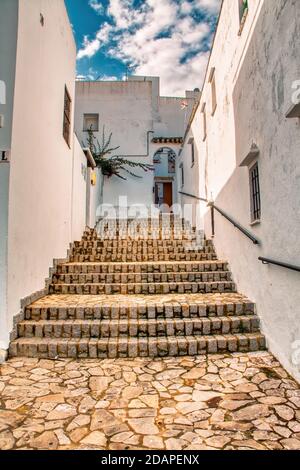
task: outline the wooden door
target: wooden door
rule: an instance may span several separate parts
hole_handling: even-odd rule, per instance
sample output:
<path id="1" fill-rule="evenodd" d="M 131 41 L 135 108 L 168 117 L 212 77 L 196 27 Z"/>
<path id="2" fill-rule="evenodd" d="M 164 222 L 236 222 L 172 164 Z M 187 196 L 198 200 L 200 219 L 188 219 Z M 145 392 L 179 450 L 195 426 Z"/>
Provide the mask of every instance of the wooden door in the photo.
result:
<path id="1" fill-rule="evenodd" d="M 172 189 L 172 183 L 170 182 L 166 183 L 164 183 L 164 204 L 167 204 L 170 208 L 173 204 Z"/>

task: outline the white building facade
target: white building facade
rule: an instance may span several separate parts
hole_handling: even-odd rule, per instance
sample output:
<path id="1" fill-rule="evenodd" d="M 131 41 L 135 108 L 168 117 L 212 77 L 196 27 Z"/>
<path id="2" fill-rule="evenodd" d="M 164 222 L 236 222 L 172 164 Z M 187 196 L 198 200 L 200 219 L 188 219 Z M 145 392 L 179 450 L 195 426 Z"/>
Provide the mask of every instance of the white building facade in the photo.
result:
<path id="1" fill-rule="evenodd" d="M 197 211 L 204 217 L 207 237 L 212 235 L 211 213 L 206 204 L 181 193 L 190 194 L 206 200 L 213 200 L 217 206 L 259 241 L 256 245 L 216 210 L 214 211 L 215 233 L 214 239 L 218 255 L 229 261 L 236 281 L 241 291 L 256 302 L 263 329 L 268 341 L 268 346 L 291 374 L 300 379 L 299 351 L 300 341 L 300 303 L 299 272 L 271 264 L 261 264 L 260 257 L 300 267 L 299 231 L 300 227 L 300 176 L 299 101 L 295 100 L 299 83 L 300 71 L 297 49 L 299 43 L 300 3 L 292 0 L 248 0 L 248 8 L 243 8 L 240 0 L 224 0 L 199 104 L 195 113 L 191 118 L 177 165 L 177 172 L 183 176 L 178 179 L 178 192 L 182 204 L 193 201 L 195 208 L 194 225 Z M 192 161 L 192 145 L 196 155 Z"/>
<path id="2" fill-rule="evenodd" d="M 0 108 L 0 304 L 0 348 L 3 357 L 9 345 L 9 335 L 13 328 L 13 321 L 18 318 L 21 307 L 32 294 L 43 290 L 54 258 L 66 258 L 70 242 L 81 237 L 88 219 L 87 208 L 92 205 L 96 188 L 92 187 L 89 180 L 91 171 L 87 158 L 73 133 L 76 48 L 70 23 L 63 0 L 2 0 L 0 6 L 0 79 L 1 87 Z M 91 202 L 87 202 L 88 193 Z"/>
<path id="3" fill-rule="evenodd" d="M 152 204 L 165 204 L 170 207 L 177 202 L 176 179 L 175 166 L 168 162 L 168 152 L 173 154 L 173 159 L 177 159 L 187 123 L 198 96 L 198 92 L 186 92 L 186 96 L 181 98 L 161 97 L 159 91 L 159 77 L 144 77 L 132 76 L 127 81 L 97 82 L 76 82 L 76 93 L 75 130 L 81 142 L 86 145 L 88 135 L 87 131 L 92 124 L 95 137 L 101 142 L 104 125 L 106 138 L 112 133 L 111 147 L 120 147 L 110 155 L 117 155 L 133 161 L 155 166 L 155 171 L 144 172 L 140 169 L 132 169 L 140 178 L 137 178 L 126 173 L 122 173 L 126 180 L 113 176 L 111 178 L 99 176 L 102 181 L 102 190 L 99 196 L 99 202 L 116 207 L 120 206 L 120 198 L 124 198 L 123 203 L 128 207 L 141 204 L 149 208 Z"/>

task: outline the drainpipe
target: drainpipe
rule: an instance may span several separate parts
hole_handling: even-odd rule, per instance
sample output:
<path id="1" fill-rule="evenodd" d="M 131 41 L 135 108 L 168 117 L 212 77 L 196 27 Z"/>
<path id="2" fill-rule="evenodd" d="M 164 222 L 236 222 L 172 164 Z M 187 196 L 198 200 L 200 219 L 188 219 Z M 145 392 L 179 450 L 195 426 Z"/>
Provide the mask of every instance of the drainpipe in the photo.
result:
<path id="1" fill-rule="evenodd" d="M 148 157 L 149 155 L 150 150 L 150 146 L 149 137 L 151 133 L 154 134 L 154 131 L 147 131 L 147 154 L 145 155 L 116 155 L 121 158 L 139 157 Z"/>

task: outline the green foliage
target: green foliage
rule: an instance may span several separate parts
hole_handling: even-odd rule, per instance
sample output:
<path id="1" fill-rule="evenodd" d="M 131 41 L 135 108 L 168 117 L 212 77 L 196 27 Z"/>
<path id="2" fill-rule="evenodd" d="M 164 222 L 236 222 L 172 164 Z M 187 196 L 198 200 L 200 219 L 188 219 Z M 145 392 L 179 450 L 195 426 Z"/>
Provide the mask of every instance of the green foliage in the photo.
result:
<path id="1" fill-rule="evenodd" d="M 153 165 L 145 164 L 128 160 L 122 157 L 116 156 L 109 157 L 110 154 L 121 147 L 111 147 L 112 133 L 110 133 L 108 138 L 106 138 L 105 127 L 103 125 L 101 144 L 95 136 L 92 127 L 88 131 L 88 136 L 87 143 L 90 150 L 96 163 L 97 167 L 101 169 L 103 175 L 109 177 L 116 176 L 126 181 L 126 178 L 119 173 L 122 171 L 136 178 L 142 178 L 129 169 L 132 168 L 139 168 L 146 172 L 155 170 L 154 169 Z"/>
<path id="2" fill-rule="evenodd" d="M 242 6 L 243 14 L 248 8 L 248 0 L 243 0 L 243 4 Z"/>

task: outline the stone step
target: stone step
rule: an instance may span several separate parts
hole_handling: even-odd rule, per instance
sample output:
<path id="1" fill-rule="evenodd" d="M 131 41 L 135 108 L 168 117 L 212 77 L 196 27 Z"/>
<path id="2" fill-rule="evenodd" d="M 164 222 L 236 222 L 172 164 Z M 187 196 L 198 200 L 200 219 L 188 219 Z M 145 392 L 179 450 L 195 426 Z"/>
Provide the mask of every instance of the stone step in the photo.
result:
<path id="1" fill-rule="evenodd" d="M 255 305 L 246 297 L 236 293 L 225 293 L 223 294 L 175 294 L 153 295 L 75 295 L 48 295 L 28 306 L 25 310 L 25 320 L 44 320 L 102 320 L 143 319 L 202 318 L 255 315 Z"/>
<path id="2" fill-rule="evenodd" d="M 96 295 L 107 294 L 143 294 L 147 295 L 152 294 L 183 293 L 211 293 L 236 292 L 236 287 L 235 283 L 227 281 L 221 282 L 174 282 L 170 283 L 166 282 L 154 283 L 130 283 L 124 284 L 120 283 L 106 284 L 50 284 L 49 289 L 49 294 L 92 294 Z"/>
<path id="3" fill-rule="evenodd" d="M 184 241 L 188 241 L 202 238 L 196 236 L 196 233 L 187 231 L 179 230 L 159 230 L 161 231 L 153 230 L 132 231 L 108 230 L 102 230 L 99 234 L 83 236 L 82 241 L 85 242 L 92 242 L 96 241 L 100 239 L 105 241 L 112 240 L 119 241 L 117 240 L 127 241 L 145 241 L 152 240 L 163 241 L 167 240 L 174 241 L 180 240 Z"/>
<path id="4" fill-rule="evenodd" d="M 199 282 L 221 282 L 232 281 L 232 276 L 230 271 L 224 272 L 221 271 L 217 272 L 204 272 L 158 273 L 125 273 L 104 274 L 56 274 L 52 276 L 52 284 L 107 284 L 118 283 L 122 284 L 133 283 L 173 283 L 192 282 L 190 283 Z"/>
<path id="5" fill-rule="evenodd" d="M 164 248 L 168 249 L 169 247 L 173 249 L 180 247 L 188 248 L 192 245 L 196 245 L 196 240 L 157 240 L 153 239 L 145 240 L 118 240 L 114 239 L 110 240 L 98 240 L 84 241 L 75 241 L 73 245 L 77 248 L 85 249 L 89 248 L 93 249 L 102 248 L 111 250 L 115 249 L 116 250 L 129 248 L 134 249 L 141 251 L 151 248 L 157 249 L 158 248 Z M 203 247 L 210 247 L 214 252 L 213 245 L 206 240 L 203 240 L 202 243 Z"/>
<path id="6" fill-rule="evenodd" d="M 189 336 L 193 336 L 217 334 L 229 334 L 252 333 L 259 331 L 259 320 L 257 316 L 238 316 L 234 317 L 218 317 L 186 319 L 159 319 L 148 320 L 144 319 L 104 320 L 57 320 L 23 321 L 18 324 L 18 333 L 19 337 L 74 338 L 103 338 L 112 337 L 116 338 L 125 336 L 136 337 Z"/>
<path id="7" fill-rule="evenodd" d="M 186 261 L 180 262 L 152 262 L 134 263 L 130 262 L 118 263 L 65 263 L 57 266 L 57 274 L 99 274 L 103 273 L 107 274 L 122 273 L 173 273 L 188 272 L 192 273 L 197 272 L 211 272 L 228 271 L 228 263 L 223 261 L 206 261 L 190 262 Z"/>
<path id="8" fill-rule="evenodd" d="M 137 357 L 155 357 L 195 355 L 216 353 L 233 352 L 245 352 L 256 351 L 265 349 L 265 339 L 263 335 L 259 333 L 244 333 L 246 334 L 226 335 L 192 336 L 174 337 L 176 336 L 162 337 L 120 338 L 90 339 L 86 338 L 82 339 L 20 338 L 11 342 L 9 350 L 10 357 L 23 356 L 37 358 L 96 358 Z"/>
<path id="9" fill-rule="evenodd" d="M 199 252 L 201 253 L 189 252 L 187 251 L 183 253 L 147 253 L 141 254 L 139 253 L 135 254 L 131 253 L 123 254 L 118 253 L 112 254 L 99 254 L 95 255 L 83 254 L 72 254 L 70 257 L 70 262 L 114 262 L 118 263 L 123 262 L 139 262 L 162 261 L 172 261 L 176 262 L 181 261 L 214 261 L 218 259 L 215 253 L 207 253 Z"/>
<path id="10" fill-rule="evenodd" d="M 108 256 L 114 257 L 117 256 L 128 256 L 133 255 L 138 256 L 147 257 L 152 254 L 157 256 L 166 255 L 186 253 L 195 254 L 201 253 L 202 254 L 215 254 L 214 248 L 208 247 L 201 248 L 195 249 L 191 245 L 184 247 L 153 247 L 149 248 L 139 247 L 132 247 L 122 248 L 122 246 L 118 247 L 110 248 L 101 247 L 97 248 L 87 247 L 77 247 L 73 248 L 72 254 L 75 255 Z"/>

